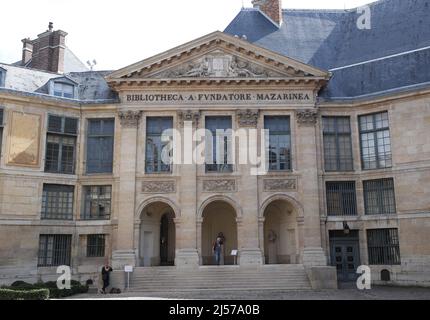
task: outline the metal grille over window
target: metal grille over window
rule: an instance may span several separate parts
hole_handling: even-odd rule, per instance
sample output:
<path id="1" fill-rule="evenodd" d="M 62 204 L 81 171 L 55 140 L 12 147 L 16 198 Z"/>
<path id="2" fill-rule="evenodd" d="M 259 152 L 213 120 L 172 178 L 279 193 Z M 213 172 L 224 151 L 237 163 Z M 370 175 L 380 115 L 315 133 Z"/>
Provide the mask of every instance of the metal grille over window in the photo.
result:
<path id="1" fill-rule="evenodd" d="M 80 219 L 87 220 L 109 220 L 111 215 L 111 186 L 88 186 L 84 188 L 84 209 Z"/>
<path id="2" fill-rule="evenodd" d="M 401 261 L 399 245 L 398 229 L 374 229 L 372 230 L 367 230 L 368 252 L 370 265 L 399 265 Z"/>
<path id="3" fill-rule="evenodd" d="M 88 121 L 87 151 L 87 173 L 112 173 L 113 165 L 114 132 L 115 123 L 114 119 L 92 119 Z"/>
<path id="4" fill-rule="evenodd" d="M 78 119 L 50 115 L 48 119 L 48 128 L 45 161 L 45 172 L 68 174 L 74 174 L 75 166 Z"/>
<path id="5" fill-rule="evenodd" d="M 106 238 L 104 234 L 95 234 L 93 235 L 88 235 L 87 238 L 87 257 L 104 257 L 105 255 L 105 240 Z"/>
<path id="6" fill-rule="evenodd" d="M 349 181 L 345 182 L 326 182 L 327 208 L 327 214 L 330 216 L 352 216 L 357 215 L 356 193 L 355 182 L 353 181 Z"/>
<path id="7" fill-rule="evenodd" d="M 206 165 L 205 163 L 206 172 L 233 172 L 232 159 L 233 154 L 232 147 L 232 120 L 230 116 L 209 116 L 205 118 L 205 126 L 207 130 L 211 132 L 211 135 L 207 135 L 205 139 L 205 144 L 206 152 L 205 157 Z"/>
<path id="8" fill-rule="evenodd" d="M 380 214 L 395 214 L 396 212 L 395 194 L 394 189 L 394 183 L 393 179 L 382 179 L 378 180 L 371 180 L 363 182 L 364 192 L 365 208 L 365 212 L 367 215 Z"/>
<path id="9" fill-rule="evenodd" d="M 73 220 L 73 210 L 74 188 L 73 186 L 55 185 L 49 184 L 45 184 L 43 188 L 42 205 L 41 219 L 66 220 Z"/>
<path id="10" fill-rule="evenodd" d="M 170 157 L 173 155 L 166 153 L 162 153 L 168 148 L 164 148 L 168 145 L 169 141 L 162 141 L 162 135 L 164 134 L 172 139 L 173 131 L 173 117 L 147 117 L 146 142 L 146 173 L 171 172 Z"/>
<path id="11" fill-rule="evenodd" d="M 266 156 L 269 160 L 269 171 L 277 171 L 290 170 L 292 169 L 291 162 L 291 142 L 290 121 L 290 117 L 286 116 L 267 116 L 264 118 L 265 128 L 267 130 L 269 130 L 269 144 L 268 153 Z"/>
<path id="12" fill-rule="evenodd" d="M 40 235 L 39 243 L 38 267 L 51 267 L 55 266 L 66 265 L 70 266 L 71 260 L 71 245 L 72 235 Z"/>
<path id="13" fill-rule="evenodd" d="M 325 164 L 325 171 L 353 171 L 353 160 L 351 134 L 350 119 L 349 117 L 323 117 L 324 156 Z"/>
<path id="14" fill-rule="evenodd" d="M 389 125 L 388 112 L 381 113 L 363 116 L 359 116 L 360 135 L 362 164 L 364 170 L 384 168 L 388 168 L 392 166 L 392 158 Z"/>

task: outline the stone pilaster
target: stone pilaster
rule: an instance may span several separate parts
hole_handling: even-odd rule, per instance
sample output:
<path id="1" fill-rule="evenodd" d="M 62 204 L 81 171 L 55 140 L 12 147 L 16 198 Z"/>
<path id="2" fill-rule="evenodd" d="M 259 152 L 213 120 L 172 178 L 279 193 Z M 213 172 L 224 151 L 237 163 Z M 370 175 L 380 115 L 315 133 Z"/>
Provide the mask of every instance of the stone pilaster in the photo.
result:
<path id="1" fill-rule="evenodd" d="M 318 115 L 315 109 L 309 110 L 301 110 L 296 112 L 296 117 L 298 128 L 297 132 L 298 158 L 298 170 L 301 174 L 301 184 L 302 202 L 304 210 L 304 223 L 303 227 L 304 239 L 304 247 L 302 257 L 304 266 L 327 266 L 327 259 L 323 249 L 321 240 L 320 219 L 319 204 L 317 158 L 316 137 L 317 133 L 315 124 L 317 123 Z"/>
<path id="2" fill-rule="evenodd" d="M 181 164 L 177 166 L 179 175 L 184 178 L 179 180 L 178 190 L 181 201 L 181 216 L 180 220 L 176 221 L 176 252 L 175 265 L 180 268 L 193 268 L 199 266 L 199 258 L 196 239 L 198 238 L 197 231 L 197 169 L 196 164 L 191 161 L 185 161 L 182 159 Z M 200 111 L 178 111 L 178 119 L 179 129 L 181 133 L 182 139 L 180 147 L 184 150 L 183 158 L 190 155 L 195 149 L 195 144 L 192 140 L 192 134 L 199 124 L 200 115 Z"/>
<path id="3" fill-rule="evenodd" d="M 119 175 L 120 179 L 118 196 L 120 212 L 118 214 L 118 225 L 116 249 L 112 252 L 112 264 L 115 269 L 123 269 L 124 265 L 136 265 L 136 249 L 134 246 L 134 222 L 136 190 L 136 170 L 137 148 L 137 136 L 139 121 L 142 115 L 142 111 L 119 111 L 118 116 L 121 124 L 120 159 L 120 170 Z"/>
<path id="4" fill-rule="evenodd" d="M 242 210 L 242 216 L 238 221 L 239 261 L 240 265 L 263 265 L 263 255 L 259 240 L 259 228 L 258 211 L 259 207 L 258 198 L 258 176 L 251 173 L 252 166 L 248 160 L 247 164 L 238 164 L 237 167 L 241 177 L 238 191 L 238 196 Z M 238 127 L 243 129 L 256 129 L 258 125 L 259 115 L 259 110 L 239 110 L 236 114 Z M 248 146 L 253 145 L 257 145 L 259 141 L 248 141 Z M 256 138 L 252 135 L 248 134 L 248 139 Z M 238 152 L 248 152 L 249 147 L 244 150 Z"/>

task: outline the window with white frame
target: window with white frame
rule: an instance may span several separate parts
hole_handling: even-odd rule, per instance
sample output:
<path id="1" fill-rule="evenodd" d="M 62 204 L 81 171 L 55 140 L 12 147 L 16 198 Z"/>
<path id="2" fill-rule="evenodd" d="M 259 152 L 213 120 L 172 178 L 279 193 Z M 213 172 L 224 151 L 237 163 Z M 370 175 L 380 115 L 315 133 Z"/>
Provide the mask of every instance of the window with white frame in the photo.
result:
<path id="1" fill-rule="evenodd" d="M 75 86 L 71 84 L 62 82 L 55 82 L 54 85 L 54 96 L 68 98 L 74 99 L 74 94 Z"/>

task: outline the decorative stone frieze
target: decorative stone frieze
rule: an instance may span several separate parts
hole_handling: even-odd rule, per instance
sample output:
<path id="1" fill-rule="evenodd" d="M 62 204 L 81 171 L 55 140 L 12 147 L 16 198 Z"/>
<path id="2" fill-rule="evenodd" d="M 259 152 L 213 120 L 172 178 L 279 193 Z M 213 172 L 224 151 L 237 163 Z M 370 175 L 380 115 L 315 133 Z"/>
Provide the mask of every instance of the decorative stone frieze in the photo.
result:
<path id="1" fill-rule="evenodd" d="M 264 182 L 264 191 L 270 191 L 268 192 L 277 191 L 292 191 L 297 190 L 297 180 L 295 179 L 265 179 Z"/>
<path id="2" fill-rule="evenodd" d="M 192 121 L 193 126 L 196 127 L 198 126 L 201 116 L 201 112 L 200 111 L 196 111 L 189 110 L 185 111 L 178 111 L 178 117 L 180 126 L 182 127 L 184 126 L 184 122 L 188 121 Z"/>
<path id="3" fill-rule="evenodd" d="M 118 114 L 120 121 L 122 127 L 137 127 L 142 116 L 142 111 L 135 111 L 129 110 L 127 111 L 119 111 Z"/>
<path id="4" fill-rule="evenodd" d="M 318 114 L 317 110 L 311 110 L 300 110 L 296 111 L 296 118 L 299 125 L 315 125 L 317 121 Z"/>
<path id="5" fill-rule="evenodd" d="M 203 190 L 206 192 L 232 192 L 236 191 L 236 181 L 233 179 L 220 179 L 218 180 L 204 180 L 203 183 Z"/>
<path id="6" fill-rule="evenodd" d="M 256 127 L 258 123 L 259 115 L 259 110 L 252 110 L 248 109 L 246 110 L 238 110 L 237 112 L 237 116 L 238 122 L 240 127 Z"/>
<path id="7" fill-rule="evenodd" d="M 162 193 L 160 194 L 167 193 L 175 193 L 176 189 L 176 185 L 175 181 L 143 181 L 142 184 L 142 193 Z"/>

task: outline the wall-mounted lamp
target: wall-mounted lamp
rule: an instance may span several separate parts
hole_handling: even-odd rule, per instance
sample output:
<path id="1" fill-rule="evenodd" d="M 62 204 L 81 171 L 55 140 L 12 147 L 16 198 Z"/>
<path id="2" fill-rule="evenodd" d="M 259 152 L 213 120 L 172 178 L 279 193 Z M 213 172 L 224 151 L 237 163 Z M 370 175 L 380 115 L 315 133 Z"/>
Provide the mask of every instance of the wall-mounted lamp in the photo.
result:
<path id="1" fill-rule="evenodd" d="M 350 232 L 350 228 L 348 224 L 346 223 L 348 222 L 343 222 L 343 231 L 345 235 L 348 235 Z"/>

